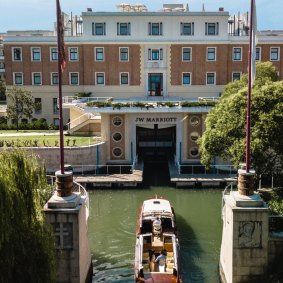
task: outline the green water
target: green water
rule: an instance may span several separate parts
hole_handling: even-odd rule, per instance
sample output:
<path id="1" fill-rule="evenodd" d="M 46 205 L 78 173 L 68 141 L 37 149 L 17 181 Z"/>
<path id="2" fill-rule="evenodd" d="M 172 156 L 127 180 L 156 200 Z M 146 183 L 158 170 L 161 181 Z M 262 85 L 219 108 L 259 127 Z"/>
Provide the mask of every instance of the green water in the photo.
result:
<path id="1" fill-rule="evenodd" d="M 156 186 L 151 186 L 146 189 L 120 190 L 99 190 L 89 191 L 90 201 L 89 235 L 94 267 L 93 282 L 134 282 L 134 261 L 135 239 L 135 231 L 139 209 L 144 199 L 157 195 L 162 196 L 169 200 L 174 207 L 176 214 L 181 249 L 182 271 L 184 283 L 218 283 L 218 267 L 220 248 L 222 226 L 221 217 L 221 196 L 222 190 L 214 189 L 205 190 L 201 189 L 178 189 L 167 186 L 160 187 Z"/>

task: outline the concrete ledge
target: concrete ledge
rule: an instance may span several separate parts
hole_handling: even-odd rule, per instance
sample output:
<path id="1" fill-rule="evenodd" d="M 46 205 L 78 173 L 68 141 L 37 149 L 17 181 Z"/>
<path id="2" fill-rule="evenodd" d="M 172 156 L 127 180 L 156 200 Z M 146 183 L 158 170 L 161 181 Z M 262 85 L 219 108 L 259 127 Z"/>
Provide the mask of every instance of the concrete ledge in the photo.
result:
<path id="1" fill-rule="evenodd" d="M 247 196 L 239 194 L 238 190 L 237 192 L 231 192 L 232 199 L 237 207 L 262 207 L 264 206 L 264 202 L 260 196 L 256 194 L 250 195 L 252 196 Z"/>

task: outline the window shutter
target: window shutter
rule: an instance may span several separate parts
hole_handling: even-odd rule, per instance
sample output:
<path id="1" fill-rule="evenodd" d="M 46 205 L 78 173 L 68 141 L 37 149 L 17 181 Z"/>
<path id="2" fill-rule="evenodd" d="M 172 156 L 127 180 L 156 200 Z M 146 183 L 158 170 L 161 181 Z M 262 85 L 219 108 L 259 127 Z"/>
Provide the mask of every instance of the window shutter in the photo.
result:
<path id="1" fill-rule="evenodd" d="M 192 35 L 194 35 L 194 22 L 192 22 Z"/>
<path id="2" fill-rule="evenodd" d="M 160 48 L 160 60 L 163 60 L 163 50 L 164 49 Z"/>
<path id="3" fill-rule="evenodd" d="M 151 60 L 151 49 L 149 47 L 148 52 L 148 60 Z"/>
<path id="4" fill-rule="evenodd" d="M 149 22 L 148 25 L 148 34 L 151 35 L 151 22 Z"/>
<path id="5" fill-rule="evenodd" d="M 92 35 L 95 35 L 95 23 L 93 21 L 92 26 Z"/>
<path id="6" fill-rule="evenodd" d="M 120 25 L 118 21 L 117 23 L 117 35 L 120 35 L 119 28 Z"/>
<path id="7" fill-rule="evenodd" d="M 217 22 L 216 25 L 216 35 L 219 35 L 219 22 Z"/>
<path id="8" fill-rule="evenodd" d="M 103 32 L 105 36 L 106 34 L 106 23 L 104 21 L 103 26 Z"/>
<path id="9" fill-rule="evenodd" d="M 183 23 L 181 21 L 180 26 L 180 35 L 183 35 Z"/>
<path id="10" fill-rule="evenodd" d="M 162 22 L 160 24 L 160 35 L 163 35 Z"/>
<path id="11" fill-rule="evenodd" d="M 205 35 L 207 35 L 207 31 L 208 25 L 206 21 L 205 26 Z"/>

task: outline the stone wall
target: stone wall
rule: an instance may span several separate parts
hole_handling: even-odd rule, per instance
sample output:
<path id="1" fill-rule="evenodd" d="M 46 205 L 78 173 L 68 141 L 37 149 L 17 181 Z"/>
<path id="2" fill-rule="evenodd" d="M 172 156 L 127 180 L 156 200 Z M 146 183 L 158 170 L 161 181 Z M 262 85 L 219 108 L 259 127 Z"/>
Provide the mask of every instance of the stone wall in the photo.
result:
<path id="1" fill-rule="evenodd" d="M 82 165 L 96 165 L 97 161 L 97 148 L 98 146 L 99 158 L 99 164 L 106 164 L 107 160 L 106 153 L 106 143 L 102 142 L 95 145 L 86 146 L 82 146 L 64 147 L 64 163 L 73 165 L 71 166 Z M 32 152 L 37 156 L 40 163 L 45 164 L 46 169 L 47 173 L 53 173 L 60 169 L 60 147 L 30 147 L 26 148 L 27 152 Z"/>

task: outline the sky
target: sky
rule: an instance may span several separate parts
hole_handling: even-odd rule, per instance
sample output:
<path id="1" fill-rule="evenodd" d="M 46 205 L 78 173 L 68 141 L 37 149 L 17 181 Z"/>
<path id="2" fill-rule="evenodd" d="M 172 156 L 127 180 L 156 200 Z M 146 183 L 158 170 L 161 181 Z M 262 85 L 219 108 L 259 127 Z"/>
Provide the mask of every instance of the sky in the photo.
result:
<path id="1" fill-rule="evenodd" d="M 188 3 L 190 11 L 201 11 L 203 3 L 206 11 L 218 11 L 218 7 L 224 7 L 224 10 L 229 12 L 231 16 L 239 12 L 244 13 L 250 9 L 250 0 L 160 0 L 104 0 L 60 0 L 62 11 L 68 14 L 79 15 L 88 8 L 92 8 L 93 11 L 118 11 L 117 5 L 123 3 L 132 4 L 140 3 L 146 5 L 149 11 L 157 11 L 162 8 L 162 4 L 171 4 L 173 3 L 184 4 Z M 9 30 L 53 30 L 53 24 L 56 18 L 56 0 L 0 0 L 0 33 Z M 257 26 L 258 30 L 283 30 L 283 0 L 256 0 L 257 22 Z"/>

